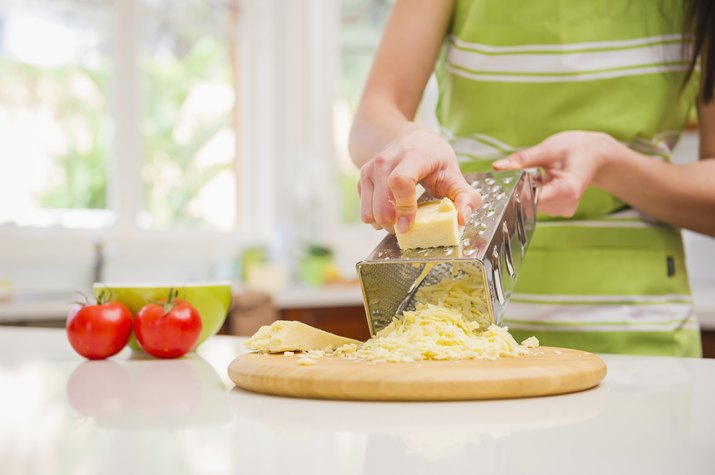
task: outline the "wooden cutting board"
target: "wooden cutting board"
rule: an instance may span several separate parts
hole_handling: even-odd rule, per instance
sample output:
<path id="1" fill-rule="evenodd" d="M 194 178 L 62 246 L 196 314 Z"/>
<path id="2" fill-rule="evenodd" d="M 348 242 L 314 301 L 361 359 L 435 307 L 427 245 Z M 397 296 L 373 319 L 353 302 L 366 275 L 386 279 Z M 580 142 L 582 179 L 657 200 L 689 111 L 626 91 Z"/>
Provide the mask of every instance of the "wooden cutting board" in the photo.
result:
<path id="1" fill-rule="evenodd" d="M 298 355 L 290 356 L 250 353 L 240 355 L 229 365 L 228 372 L 230 378 L 237 386 L 253 392 L 294 397 L 351 400 L 406 401 L 474 400 L 531 397 L 576 392 L 597 386 L 606 375 L 606 364 L 594 354 L 576 350 L 547 347 L 540 347 L 533 355 L 495 360 L 429 361 L 410 363 L 372 363 L 327 357 L 310 366 L 299 366 Z"/>

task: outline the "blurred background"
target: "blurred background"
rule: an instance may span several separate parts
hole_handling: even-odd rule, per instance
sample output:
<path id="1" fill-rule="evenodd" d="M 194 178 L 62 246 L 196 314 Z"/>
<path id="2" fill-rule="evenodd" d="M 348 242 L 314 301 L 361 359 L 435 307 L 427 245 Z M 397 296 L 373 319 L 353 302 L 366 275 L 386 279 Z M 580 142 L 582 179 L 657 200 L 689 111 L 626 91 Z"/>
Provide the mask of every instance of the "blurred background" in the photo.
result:
<path id="1" fill-rule="evenodd" d="M 333 324 L 315 322 L 340 309 L 360 313 L 362 300 L 353 266 L 379 242 L 383 234 L 359 223 L 358 174 L 347 153 L 347 137 L 358 100 L 392 0 L 61 0 L 0 0 L 0 306 L 0 322 L 42 324 L 61 323 L 76 289 L 88 293 L 94 281 L 184 282 L 220 280 L 233 282 L 238 294 L 251 288 L 273 297 L 272 309 L 337 332 Z M 699 313 L 715 320 L 715 245 L 713 240 L 687 233 L 688 254 Z M 693 161 L 697 155 L 697 136 L 689 131 L 676 151 L 677 161 Z M 421 120 L 433 125 L 434 84 L 425 93 Z M 247 311 L 259 305 L 253 300 L 245 302 Z"/>

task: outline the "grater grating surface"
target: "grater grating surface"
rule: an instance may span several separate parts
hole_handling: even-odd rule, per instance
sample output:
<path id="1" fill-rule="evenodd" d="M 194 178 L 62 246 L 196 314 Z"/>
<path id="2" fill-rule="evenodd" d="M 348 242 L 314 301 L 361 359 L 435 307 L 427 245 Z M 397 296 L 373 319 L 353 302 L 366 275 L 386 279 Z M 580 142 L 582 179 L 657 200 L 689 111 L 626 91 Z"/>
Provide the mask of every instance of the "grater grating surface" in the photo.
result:
<path id="1" fill-rule="evenodd" d="M 476 318 L 481 326 L 493 323 L 500 324 L 504 309 L 509 299 L 534 229 L 539 177 L 536 171 L 517 170 L 464 175 L 482 197 L 483 205 L 473 213 L 465 226 L 458 246 L 423 249 L 400 250 L 394 235 L 388 235 L 365 260 L 357 264 L 370 331 L 373 335 L 388 324 L 394 316 L 415 308 L 419 291 L 447 280 L 463 282 L 482 295 L 475 296 L 485 303 L 485 311 Z M 430 195 L 424 194 L 419 201 L 434 199 Z"/>

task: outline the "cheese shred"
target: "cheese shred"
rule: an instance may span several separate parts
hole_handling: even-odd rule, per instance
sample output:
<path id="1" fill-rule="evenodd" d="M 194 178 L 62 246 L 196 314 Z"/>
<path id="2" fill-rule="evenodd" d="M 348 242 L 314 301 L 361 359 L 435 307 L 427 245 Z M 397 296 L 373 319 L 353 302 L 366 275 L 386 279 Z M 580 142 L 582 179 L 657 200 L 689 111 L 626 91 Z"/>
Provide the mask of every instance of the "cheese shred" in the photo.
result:
<path id="1" fill-rule="evenodd" d="M 497 359 L 503 357 L 515 357 L 530 354 L 530 348 L 538 346 L 538 340 L 532 336 L 520 346 L 506 328 L 491 324 L 485 331 L 479 331 L 479 322 L 466 320 L 459 311 L 431 304 L 419 304 L 414 311 L 405 311 L 401 317 L 395 317 L 391 323 L 372 338 L 360 346 L 354 344 L 344 345 L 336 349 L 335 354 L 346 359 L 358 359 L 376 362 L 411 362 L 429 360 Z"/>
<path id="2" fill-rule="evenodd" d="M 487 303 L 483 297 L 485 293 L 484 285 L 481 275 L 476 273 L 465 267 L 463 271 L 465 275 L 459 277 L 445 278 L 432 285 L 419 287 L 414 299 L 421 304 L 430 304 L 457 311 L 468 321 L 477 322 L 482 330 L 486 330 L 490 324 L 489 312 Z"/>

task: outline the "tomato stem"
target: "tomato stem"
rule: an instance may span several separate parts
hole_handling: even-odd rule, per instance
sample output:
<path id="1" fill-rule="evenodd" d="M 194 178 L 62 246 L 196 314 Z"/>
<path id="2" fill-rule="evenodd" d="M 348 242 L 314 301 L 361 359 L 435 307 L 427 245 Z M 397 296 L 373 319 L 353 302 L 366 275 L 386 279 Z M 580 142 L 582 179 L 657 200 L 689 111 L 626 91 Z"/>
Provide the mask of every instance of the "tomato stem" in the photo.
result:
<path id="1" fill-rule="evenodd" d="M 75 290 L 75 293 L 79 294 L 79 296 L 84 300 L 82 301 L 72 301 L 82 305 L 89 305 L 90 303 L 88 297 L 82 292 L 78 290 Z"/>
<path id="2" fill-rule="evenodd" d="M 175 302 L 178 297 L 178 289 L 170 288 L 168 298 L 165 304 L 163 305 L 164 315 L 165 316 L 173 309 Z"/>
<path id="3" fill-rule="evenodd" d="M 104 287 L 97 298 L 97 304 L 101 305 L 105 304 L 109 302 L 113 299 L 113 295 L 111 289 Z M 86 303 L 89 304 L 89 302 Z"/>

